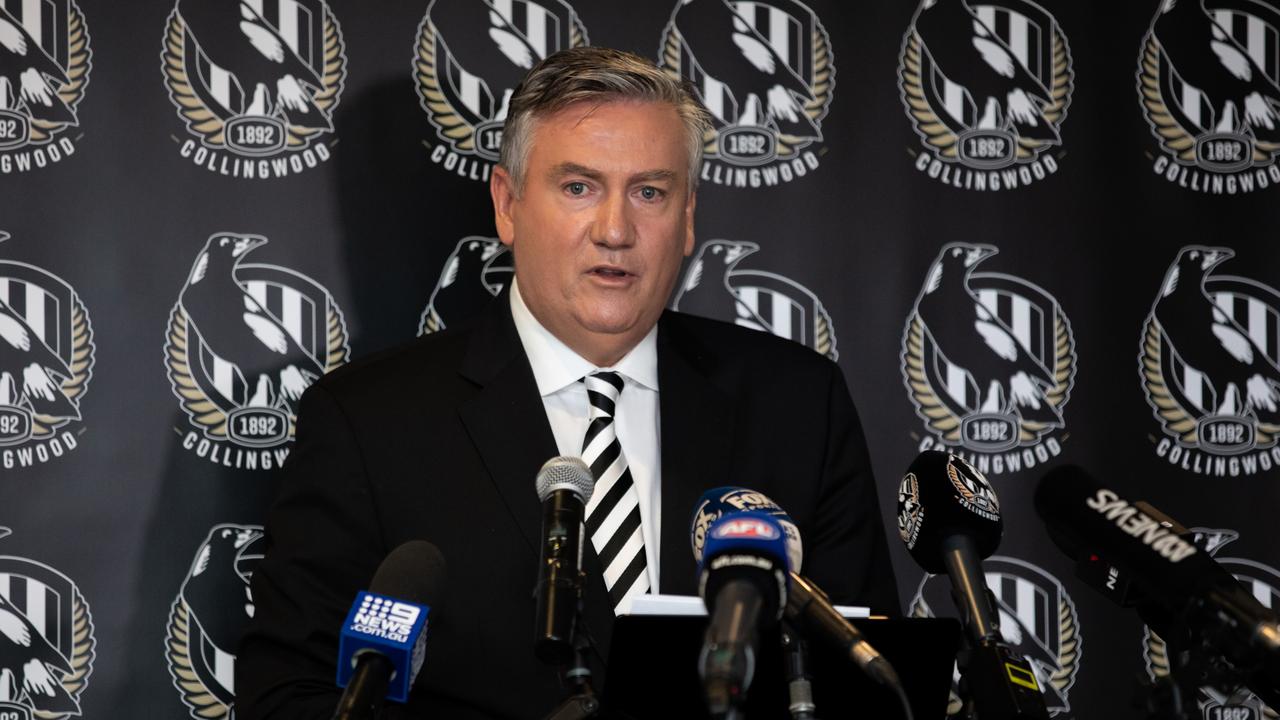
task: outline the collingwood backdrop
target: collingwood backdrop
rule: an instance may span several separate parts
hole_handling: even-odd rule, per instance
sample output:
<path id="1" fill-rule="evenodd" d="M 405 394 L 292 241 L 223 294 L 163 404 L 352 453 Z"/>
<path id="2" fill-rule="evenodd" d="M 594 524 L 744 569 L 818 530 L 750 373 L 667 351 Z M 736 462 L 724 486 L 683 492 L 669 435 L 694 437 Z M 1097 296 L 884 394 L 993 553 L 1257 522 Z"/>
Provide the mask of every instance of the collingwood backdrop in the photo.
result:
<path id="1" fill-rule="evenodd" d="M 354 358 L 460 321 L 511 281 L 510 255 L 495 239 L 487 188 L 519 59 L 587 43 L 634 50 L 693 83 L 715 118 L 702 172 L 696 241 L 671 306 L 787 337 L 841 363 L 862 414 L 890 532 L 901 473 L 920 449 L 952 448 L 985 472 L 999 494 L 1007 535 L 986 573 L 1008 629 L 1035 669 L 1057 718 L 1127 717 L 1134 678 L 1168 671 L 1163 641 L 1076 580 L 1030 508 L 1033 485 L 1055 463 L 1080 463 L 1127 495 L 1146 499 L 1194 529 L 1265 604 L 1280 604 L 1280 556 L 1272 512 L 1280 498 L 1280 164 L 1280 8 L 1277 1 L 836 0 L 269 0 L 112 3 L 101 0 L 2 0 L 0 19 L 0 607 L 39 639 L 0 674 L 0 707 L 20 717 L 225 717 L 234 713 L 234 638 L 254 607 L 247 592 L 278 467 L 292 447 L 296 399 L 316 378 Z M 891 537 L 905 613 L 951 613 L 943 583 L 926 577 Z M 1251 708 L 1250 718 L 1272 717 L 1250 698 L 1203 695 L 1205 708 Z M 46 676 L 54 691 L 34 698 L 22 691 L 24 672 Z M 268 64 L 258 52 L 269 43 L 284 61 Z"/>

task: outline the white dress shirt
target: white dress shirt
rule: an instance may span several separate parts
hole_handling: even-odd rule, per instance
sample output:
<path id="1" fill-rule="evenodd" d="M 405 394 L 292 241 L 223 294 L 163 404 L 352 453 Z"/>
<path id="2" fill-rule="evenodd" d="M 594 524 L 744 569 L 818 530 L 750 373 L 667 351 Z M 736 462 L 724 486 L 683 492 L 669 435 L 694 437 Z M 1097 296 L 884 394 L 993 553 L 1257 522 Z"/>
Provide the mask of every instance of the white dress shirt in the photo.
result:
<path id="1" fill-rule="evenodd" d="M 588 426 L 589 404 L 585 384 L 580 380 L 596 370 L 611 370 L 623 376 L 625 384 L 617 403 L 614 419 L 615 430 L 637 491 L 651 594 L 659 592 L 659 544 L 661 535 L 659 399 L 656 347 L 656 326 L 613 367 L 599 368 L 577 354 L 538 322 L 524 302 L 513 277 L 510 298 L 511 311 L 517 331 L 530 363 L 560 455 L 581 457 L 583 440 Z"/>

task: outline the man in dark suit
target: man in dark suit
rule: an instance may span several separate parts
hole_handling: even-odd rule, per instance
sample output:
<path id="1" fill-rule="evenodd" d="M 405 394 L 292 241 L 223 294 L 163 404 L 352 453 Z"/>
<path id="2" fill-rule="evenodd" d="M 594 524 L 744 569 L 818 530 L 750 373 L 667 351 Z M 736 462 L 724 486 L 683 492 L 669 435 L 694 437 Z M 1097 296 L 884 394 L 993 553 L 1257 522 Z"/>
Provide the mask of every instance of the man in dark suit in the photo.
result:
<path id="1" fill-rule="evenodd" d="M 297 437 L 267 527 L 269 550 L 251 580 L 256 614 L 236 660 L 238 715 L 247 718 L 328 718 L 339 692 L 333 685 L 337 633 L 349 604 L 390 550 L 411 539 L 426 539 L 439 547 L 449 564 L 446 594 L 434 604 L 425 664 L 407 708 L 392 708 L 388 717 L 541 718 L 564 698 L 556 669 L 537 662 L 532 644 L 540 510 L 533 479 L 542 463 L 556 454 L 583 455 L 598 481 L 587 511 L 585 627 L 595 641 L 597 666 L 607 656 L 614 615 L 640 593 L 696 594 L 688 523 L 698 497 L 711 487 L 733 485 L 760 490 L 787 510 L 803 533 L 804 571 L 839 601 L 897 614 L 899 606 L 863 433 L 838 366 L 799 345 L 758 332 L 664 310 L 683 258 L 692 251 L 696 177 L 707 116 L 687 90 L 641 57 L 598 48 L 581 48 L 552 55 L 534 68 L 511 99 L 500 163 L 491 183 L 498 234 L 514 253 L 515 281 L 476 320 L 344 367 L 317 382 L 301 399 Z M 608 679 L 598 667 L 597 688 Z"/>

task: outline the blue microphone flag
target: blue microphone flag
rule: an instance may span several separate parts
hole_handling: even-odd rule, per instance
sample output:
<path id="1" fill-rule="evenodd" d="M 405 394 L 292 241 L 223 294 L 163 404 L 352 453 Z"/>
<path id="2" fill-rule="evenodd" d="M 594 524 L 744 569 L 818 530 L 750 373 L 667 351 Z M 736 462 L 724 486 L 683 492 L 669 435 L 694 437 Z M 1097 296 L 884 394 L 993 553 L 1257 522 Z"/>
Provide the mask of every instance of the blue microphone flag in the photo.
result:
<path id="1" fill-rule="evenodd" d="M 803 558 L 802 543 L 798 527 L 786 512 L 772 500 L 758 491 L 740 487 L 725 486 L 707 490 L 698 501 L 693 513 L 690 538 L 695 562 L 701 564 L 708 532 L 715 521 L 725 514 L 747 511 L 758 511 L 770 515 L 780 524 L 786 537 L 788 560 L 791 569 L 798 573 L 801 569 Z"/>
<path id="2" fill-rule="evenodd" d="M 339 658 L 337 669 L 337 686 L 345 688 L 350 680 L 359 655 L 365 652 L 375 652 L 389 658 L 395 670 L 386 697 L 397 702 L 406 702 L 413 682 L 421 668 L 424 657 L 430 607 L 363 590 L 358 595 L 344 623 L 340 637 Z"/>

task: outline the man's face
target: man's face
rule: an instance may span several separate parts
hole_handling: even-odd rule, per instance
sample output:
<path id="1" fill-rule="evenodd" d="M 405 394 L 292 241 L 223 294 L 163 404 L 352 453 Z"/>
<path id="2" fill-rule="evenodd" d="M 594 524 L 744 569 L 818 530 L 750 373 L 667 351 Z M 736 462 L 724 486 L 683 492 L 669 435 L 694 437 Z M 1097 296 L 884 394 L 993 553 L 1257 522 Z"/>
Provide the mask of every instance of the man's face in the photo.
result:
<path id="1" fill-rule="evenodd" d="M 658 320 L 673 286 L 683 257 L 692 252 L 695 197 L 689 193 L 688 161 L 683 124 L 671 104 L 641 101 L 617 101 L 599 105 L 578 103 L 535 122 L 522 192 L 517 195 L 511 176 L 498 167 L 490 180 L 500 241 L 512 248 L 521 296 L 539 322 L 570 347 L 597 365 L 612 365 L 641 339 Z"/>

